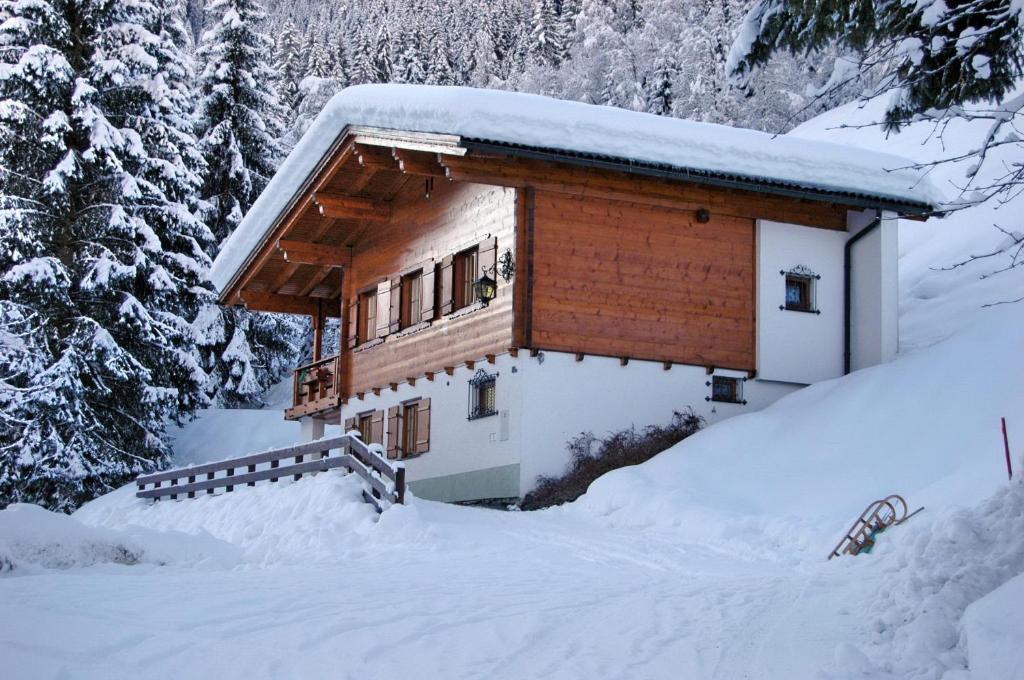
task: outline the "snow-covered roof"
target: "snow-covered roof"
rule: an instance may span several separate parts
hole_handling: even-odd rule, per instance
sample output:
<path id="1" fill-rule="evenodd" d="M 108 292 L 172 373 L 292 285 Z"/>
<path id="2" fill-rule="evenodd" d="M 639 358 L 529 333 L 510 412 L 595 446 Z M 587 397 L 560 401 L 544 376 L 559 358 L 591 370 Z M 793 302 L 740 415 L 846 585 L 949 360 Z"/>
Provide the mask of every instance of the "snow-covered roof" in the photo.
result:
<path id="1" fill-rule="evenodd" d="M 833 144 L 556 99 L 530 94 L 468 88 L 409 85 L 363 85 L 344 89 L 329 101 L 221 250 L 210 273 L 214 284 L 222 293 L 265 240 L 279 218 L 345 130 L 355 126 L 456 136 L 467 142 L 487 142 L 578 156 L 585 156 L 688 173 L 696 179 L 714 177 L 872 199 L 892 204 L 926 207 L 939 204 L 940 196 L 933 186 L 903 157 Z"/>

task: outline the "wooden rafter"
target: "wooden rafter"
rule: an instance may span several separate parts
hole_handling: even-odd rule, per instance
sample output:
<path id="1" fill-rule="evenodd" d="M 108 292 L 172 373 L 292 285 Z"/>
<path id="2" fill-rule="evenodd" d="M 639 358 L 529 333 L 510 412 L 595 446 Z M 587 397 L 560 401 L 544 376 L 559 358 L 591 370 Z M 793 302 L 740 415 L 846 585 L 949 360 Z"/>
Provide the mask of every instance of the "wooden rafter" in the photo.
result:
<path id="1" fill-rule="evenodd" d="M 276 246 L 282 253 L 285 260 L 290 263 L 314 265 L 325 267 L 350 267 L 352 262 L 352 253 L 351 248 L 344 246 L 330 245 L 284 239 L 279 239 Z"/>
<path id="2" fill-rule="evenodd" d="M 353 219 L 374 222 L 386 222 L 390 217 L 391 210 L 389 206 L 383 205 L 370 200 L 326 193 L 316 193 L 313 201 L 318 205 L 321 216 L 337 219 Z"/>
<path id="3" fill-rule="evenodd" d="M 324 282 L 334 269 L 334 267 L 328 266 L 321 266 L 299 293 L 300 296 L 308 296 L 319 286 Z M 335 297 L 334 294 L 328 297 Z"/>

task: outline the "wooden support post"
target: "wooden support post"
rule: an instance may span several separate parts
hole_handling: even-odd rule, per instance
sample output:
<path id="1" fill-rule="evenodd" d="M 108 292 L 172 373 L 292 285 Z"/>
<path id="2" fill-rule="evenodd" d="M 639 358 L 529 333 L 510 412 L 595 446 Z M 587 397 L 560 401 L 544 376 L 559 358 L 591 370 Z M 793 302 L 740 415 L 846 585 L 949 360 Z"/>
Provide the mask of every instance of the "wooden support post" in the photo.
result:
<path id="1" fill-rule="evenodd" d="M 254 473 L 256 470 L 256 465 L 254 464 L 250 464 L 246 470 L 250 473 Z M 255 486 L 255 482 L 249 482 L 248 485 L 249 487 Z"/>
<path id="2" fill-rule="evenodd" d="M 174 479 L 170 480 L 170 486 L 172 487 L 177 485 L 177 479 Z M 171 494 L 171 499 L 173 500 L 177 500 L 177 494 Z"/>
<path id="3" fill-rule="evenodd" d="M 234 477 L 234 468 L 228 468 L 226 472 L 226 476 L 230 477 Z M 226 492 L 232 492 L 234 487 L 233 485 L 226 485 Z"/>
<path id="4" fill-rule="evenodd" d="M 207 473 L 207 480 L 213 480 L 214 478 L 214 472 L 211 472 Z M 209 488 L 206 490 L 208 495 L 212 495 L 214 493 L 214 489 L 213 488 Z"/>
<path id="5" fill-rule="evenodd" d="M 194 475 L 188 477 L 188 480 L 189 484 L 195 483 L 195 479 L 196 479 Z M 188 495 L 188 498 L 195 498 L 195 492 L 193 491 L 189 491 L 187 495 Z"/>
<path id="6" fill-rule="evenodd" d="M 317 312 L 313 318 L 313 362 L 319 362 L 323 357 L 322 352 L 323 348 L 324 318 L 323 299 L 317 299 Z"/>
<path id="7" fill-rule="evenodd" d="M 299 455 L 294 457 L 294 462 L 297 464 L 303 463 L 303 455 Z M 297 481 L 303 477 L 301 473 L 293 475 L 293 481 Z"/>
<path id="8" fill-rule="evenodd" d="M 279 467 L 279 461 L 277 460 L 273 460 L 271 461 L 270 462 L 270 469 L 274 469 Z M 278 481 L 278 477 L 275 477 L 268 480 L 273 483 Z"/>

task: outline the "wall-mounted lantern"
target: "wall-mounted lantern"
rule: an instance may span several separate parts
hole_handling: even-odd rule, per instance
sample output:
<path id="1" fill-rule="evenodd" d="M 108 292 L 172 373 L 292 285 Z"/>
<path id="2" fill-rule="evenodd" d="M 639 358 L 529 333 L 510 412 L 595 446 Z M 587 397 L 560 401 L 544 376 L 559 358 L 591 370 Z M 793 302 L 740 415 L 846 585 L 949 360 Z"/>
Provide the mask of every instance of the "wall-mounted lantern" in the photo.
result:
<path id="1" fill-rule="evenodd" d="M 475 291 L 479 300 L 486 306 L 496 297 L 497 281 L 486 273 L 484 273 L 474 284 Z"/>

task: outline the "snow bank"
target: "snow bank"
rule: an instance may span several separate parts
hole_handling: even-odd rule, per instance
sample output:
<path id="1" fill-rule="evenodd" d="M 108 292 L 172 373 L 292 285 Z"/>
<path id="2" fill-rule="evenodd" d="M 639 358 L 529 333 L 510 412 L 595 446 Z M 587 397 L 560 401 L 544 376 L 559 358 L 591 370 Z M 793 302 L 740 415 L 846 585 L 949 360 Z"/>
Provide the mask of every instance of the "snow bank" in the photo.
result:
<path id="1" fill-rule="evenodd" d="M 295 483 L 285 478 L 276 483 L 260 483 L 253 487 L 242 487 L 231 493 L 221 493 L 176 501 L 166 500 L 153 503 L 134 497 L 134 487 L 129 486 L 90 502 L 74 514 L 74 519 L 86 525 L 114 530 L 137 526 L 160 531 L 173 531 L 199 535 L 207 534 L 237 548 L 245 562 L 258 564 L 311 563 L 338 558 L 346 553 L 371 549 L 376 545 L 372 531 L 377 525 L 377 514 L 361 497 L 361 484 L 356 476 L 334 471 L 303 478 Z M 398 508 L 394 513 L 399 516 L 405 508 Z"/>
<path id="2" fill-rule="evenodd" d="M 237 562 L 238 555 L 235 548 L 204 535 L 188 535 L 180 532 L 147 530 L 140 527 L 125 527 L 119 530 L 88 526 L 73 517 L 48 511 L 38 506 L 26 504 L 12 504 L 0 512 L 0 572 L 34 570 L 38 568 L 63 569 L 109 563 L 128 565 L 143 563 L 219 567 L 229 566 Z"/>
<path id="3" fill-rule="evenodd" d="M 347 126 L 368 126 L 406 131 L 454 135 L 470 140 L 498 142 L 661 165 L 678 169 L 841 192 L 912 203 L 936 203 L 941 196 L 903 157 L 828 143 L 800 140 L 753 131 L 561 100 L 529 94 L 467 88 L 411 85 L 362 85 L 345 89 L 329 101 L 221 250 L 210 273 L 214 285 L 221 291 L 267 235 L 273 224 Z"/>
<path id="4" fill-rule="evenodd" d="M 618 526 L 659 526 L 673 528 L 689 539 L 724 542 L 782 553 L 804 548 L 824 557 L 842 532 L 870 501 L 896 492 L 904 495 L 912 506 L 973 505 L 990 495 L 1006 477 L 998 418 L 1008 415 L 1012 430 L 1024 437 L 1024 421 L 1011 416 L 1024 412 L 1024 397 L 1018 379 L 1024 372 L 1024 306 L 1012 305 L 986 310 L 973 325 L 944 342 L 888 363 L 806 388 L 757 413 L 736 417 L 712 426 L 640 466 L 619 470 L 598 479 L 570 509 Z"/>
<path id="5" fill-rule="evenodd" d="M 1024 678 L 1024 626 L 1010 624 L 1014 621 L 1020 621 L 1022 608 L 1024 604 L 1024 573 L 1017 576 L 968 607 L 963 618 L 962 635 L 972 679 Z"/>

